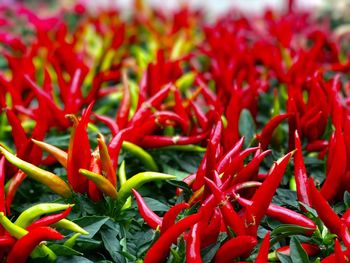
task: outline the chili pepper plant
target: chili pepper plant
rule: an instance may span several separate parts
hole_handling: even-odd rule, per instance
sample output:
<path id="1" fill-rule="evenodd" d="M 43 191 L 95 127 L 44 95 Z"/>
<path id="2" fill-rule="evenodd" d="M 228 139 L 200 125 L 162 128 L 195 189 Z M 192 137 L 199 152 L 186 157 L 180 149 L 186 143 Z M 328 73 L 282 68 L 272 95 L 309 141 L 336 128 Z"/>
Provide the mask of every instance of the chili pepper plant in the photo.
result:
<path id="1" fill-rule="evenodd" d="M 294 1 L 286 1 L 283 11 L 267 10 L 259 15 L 248 15 L 234 10 L 210 20 L 205 12 L 182 5 L 171 11 L 150 7 L 143 1 L 135 0 L 129 13 L 115 8 L 92 10 L 81 4 L 66 7 L 31 2 L 0 6 L 0 262 L 172 262 L 176 263 L 189 262 L 346 262 L 350 260 L 350 62 L 349 47 L 346 41 L 350 31 L 340 21 L 296 8 Z"/>

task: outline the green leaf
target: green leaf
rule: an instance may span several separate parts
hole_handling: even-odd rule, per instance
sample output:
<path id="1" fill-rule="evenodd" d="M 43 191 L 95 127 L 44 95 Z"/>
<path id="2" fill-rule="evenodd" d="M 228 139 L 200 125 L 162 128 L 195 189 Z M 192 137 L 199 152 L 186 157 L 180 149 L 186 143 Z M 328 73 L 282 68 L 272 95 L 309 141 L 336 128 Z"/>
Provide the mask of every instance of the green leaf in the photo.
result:
<path id="1" fill-rule="evenodd" d="M 85 236 L 87 238 L 92 238 L 100 229 L 110 218 L 109 217 L 101 216 L 89 216 L 81 218 L 74 220 L 74 222 L 86 230 L 90 234 Z"/>
<path id="2" fill-rule="evenodd" d="M 108 227 L 103 226 L 100 232 L 104 246 L 112 258 L 115 262 L 122 262 L 120 263 L 126 262 L 124 257 L 122 256 L 121 251 L 121 247 L 120 242 L 117 237 L 118 233 L 116 230 L 109 227 Z"/>
<path id="3" fill-rule="evenodd" d="M 59 257 L 57 261 L 57 263 L 92 263 L 94 262 L 84 257 L 78 256 L 71 256 L 69 257 Z"/>
<path id="4" fill-rule="evenodd" d="M 343 200 L 344 198 L 344 203 L 347 209 L 348 208 L 350 207 L 350 193 L 347 191 L 344 192 L 344 196 Z"/>
<path id="5" fill-rule="evenodd" d="M 249 110 L 245 109 L 243 109 L 240 115 L 239 122 L 239 131 L 241 135 L 245 137 L 245 143 L 244 143 L 246 147 L 249 146 L 255 135 L 256 131 L 254 120 Z"/>
<path id="6" fill-rule="evenodd" d="M 301 244 L 297 238 L 292 236 L 290 244 L 291 254 L 291 259 L 293 263 L 308 263 L 310 262 L 307 254 L 303 248 L 302 248 Z"/>
<path id="7" fill-rule="evenodd" d="M 169 206 L 155 199 L 147 197 L 144 197 L 144 199 L 145 201 L 152 211 L 163 212 L 165 212 L 169 210 Z"/>
<path id="8" fill-rule="evenodd" d="M 166 164 L 164 164 L 162 165 L 163 169 L 163 172 L 169 174 L 176 176 L 176 179 L 179 180 L 183 180 L 185 177 L 189 175 L 188 173 L 181 171 L 170 166 Z"/>
<path id="9" fill-rule="evenodd" d="M 277 253 L 277 256 L 280 262 L 283 263 L 292 263 L 292 261 L 290 257 L 286 255 L 279 253 Z"/>
<path id="10" fill-rule="evenodd" d="M 69 247 L 64 245 L 54 244 L 52 245 L 50 245 L 49 248 L 59 256 L 75 256 L 75 255 L 79 256 L 84 255 L 78 251 L 73 249 Z"/>

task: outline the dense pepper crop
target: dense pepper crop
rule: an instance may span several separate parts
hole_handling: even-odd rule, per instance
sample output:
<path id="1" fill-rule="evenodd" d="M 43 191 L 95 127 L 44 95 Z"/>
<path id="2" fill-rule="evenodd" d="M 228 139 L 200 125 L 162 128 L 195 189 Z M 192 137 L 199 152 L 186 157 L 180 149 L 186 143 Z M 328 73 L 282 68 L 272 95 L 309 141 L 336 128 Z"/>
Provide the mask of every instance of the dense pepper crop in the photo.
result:
<path id="1" fill-rule="evenodd" d="M 335 29 L 329 17 L 317 18 L 308 12 L 294 9 L 294 1 L 287 1 L 286 10 L 279 12 L 268 10 L 259 16 L 245 16 L 235 11 L 208 22 L 202 11 L 183 6 L 171 12 L 150 8 L 141 1 L 134 1 L 133 11 L 126 15 L 117 10 L 87 10 L 81 5 L 48 13 L 49 6 L 39 6 L 37 11 L 21 4 L 0 7 L 0 256 L 3 262 L 180 262 L 347 262 L 350 258 L 350 58 L 346 41 L 347 31 Z"/>

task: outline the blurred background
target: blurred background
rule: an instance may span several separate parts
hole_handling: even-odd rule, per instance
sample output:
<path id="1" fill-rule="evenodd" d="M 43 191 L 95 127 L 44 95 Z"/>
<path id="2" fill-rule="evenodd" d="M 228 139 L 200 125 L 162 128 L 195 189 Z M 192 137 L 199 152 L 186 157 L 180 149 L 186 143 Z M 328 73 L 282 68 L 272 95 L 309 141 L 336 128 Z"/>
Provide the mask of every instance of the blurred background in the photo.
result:
<path id="1" fill-rule="evenodd" d="M 216 15 L 224 12 L 231 8 L 237 8 L 245 12 L 259 12 L 269 7 L 276 9 L 283 9 L 283 7 L 287 1 L 279 0 L 212 0 L 149 0 L 145 1 L 152 5 L 168 9 L 176 8 L 179 4 L 183 3 L 187 3 L 193 7 L 201 7 L 208 11 L 212 14 Z M 106 7 L 112 5 L 116 5 L 123 8 L 130 8 L 132 4 L 133 0 L 101 0 L 97 1 L 91 0 L 83 0 L 83 2 L 94 8 L 99 7 Z M 313 8 L 322 6 L 326 0 L 300 0 L 295 2 L 299 8 Z M 338 0 L 332 2 L 343 2 Z"/>

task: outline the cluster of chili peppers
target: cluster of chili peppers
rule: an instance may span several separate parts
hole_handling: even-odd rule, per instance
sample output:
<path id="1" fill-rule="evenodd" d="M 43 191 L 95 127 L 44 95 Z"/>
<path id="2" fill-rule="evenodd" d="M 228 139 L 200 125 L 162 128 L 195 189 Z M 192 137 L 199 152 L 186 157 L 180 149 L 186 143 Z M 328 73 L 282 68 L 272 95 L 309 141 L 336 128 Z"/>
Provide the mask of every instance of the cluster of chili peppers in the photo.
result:
<path id="1" fill-rule="evenodd" d="M 133 14 L 125 20 L 117 9 L 91 14 L 81 4 L 45 19 L 21 4 L 0 9 L 4 22 L 0 27 L 1 54 L 6 64 L 0 75 L 0 103 L 1 109 L 0 160 L 0 256 L 6 256 L 8 262 L 25 262 L 29 255 L 55 260 L 55 254 L 40 241 L 51 239 L 56 240 L 64 238 L 55 228 L 62 227 L 85 235 L 84 230 L 65 218 L 72 209 L 71 205 L 41 204 L 25 210 L 13 224 L 5 215 L 10 215 L 16 192 L 27 177 L 43 184 L 68 202 L 77 194 L 86 195 L 94 202 L 114 201 L 114 217 L 130 207 L 130 200 L 133 193 L 143 220 L 156 232 L 156 237 L 144 256 L 144 262 L 162 262 L 177 253 L 174 245 L 185 241 L 185 262 L 201 262 L 204 249 L 218 244 L 211 260 L 217 262 L 249 261 L 262 262 L 277 260 L 280 254 L 290 255 L 292 248 L 287 244 L 276 247 L 277 230 L 266 224 L 266 217 L 298 229 L 289 235 L 304 235 L 300 248 L 310 257 L 317 257 L 324 262 L 345 262 L 350 259 L 350 210 L 345 210 L 340 217 L 331 206 L 350 191 L 350 128 L 348 62 L 337 38 L 326 20 L 318 24 L 308 12 L 294 10 L 294 1 L 287 1 L 286 9 L 281 14 L 268 10 L 260 17 L 247 17 L 233 13 L 217 18 L 215 22 L 207 23 L 203 14 L 184 6 L 169 15 L 160 10 L 150 8 L 141 1 L 135 0 Z M 178 202 L 161 216 L 152 211 L 136 188 L 154 180 L 173 180 L 177 177 L 164 173 L 152 155 L 151 149 L 194 151 L 204 151 L 203 156 L 196 172 L 188 175 L 183 181 L 192 194 L 186 196 L 183 189 L 177 188 Z M 296 194 L 299 207 L 285 207 L 272 202 L 277 191 L 287 180 Z M 146 170 L 132 176 L 127 175 L 125 160 L 121 163 L 121 151 L 130 153 L 141 162 Z M 323 180 L 314 184 L 315 174 L 304 160 L 315 156 L 325 164 Z M 69 134 L 68 146 L 63 148 L 47 143 L 47 137 Z M 9 31 L 10 26 L 23 21 L 29 24 L 30 36 Z M 79 23 L 71 28 L 63 18 L 66 12 L 79 17 Z M 51 169 L 58 165 L 65 168 L 67 181 L 53 173 Z M 242 116 L 249 116 L 252 131 L 242 130 Z M 287 167 L 293 162 L 293 170 Z M 17 16 L 6 20 L 12 14 Z"/>

